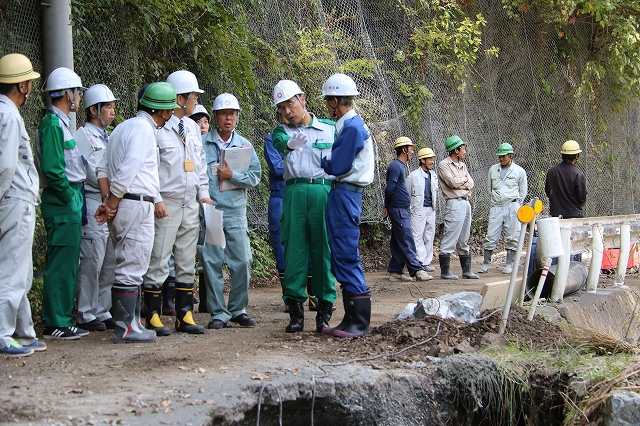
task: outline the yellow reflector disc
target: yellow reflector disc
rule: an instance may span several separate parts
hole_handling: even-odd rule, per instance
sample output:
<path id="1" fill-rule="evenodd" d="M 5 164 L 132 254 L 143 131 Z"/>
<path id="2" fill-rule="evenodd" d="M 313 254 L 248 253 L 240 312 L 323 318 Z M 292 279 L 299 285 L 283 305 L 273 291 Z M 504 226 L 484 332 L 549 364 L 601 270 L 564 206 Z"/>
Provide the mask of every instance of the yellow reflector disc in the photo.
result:
<path id="1" fill-rule="evenodd" d="M 522 205 L 518 210 L 517 214 L 518 220 L 522 223 L 528 223 L 532 221 L 535 215 L 534 210 L 531 206 L 526 205 Z"/>
<path id="2" fill-rule="evenodd" d="M 542 212 L 543 208 L 543 204 L 541 200 L 537 200 L 535 203 L 534 207 L 534 211 L 536 214 L 540 214 Z"/>

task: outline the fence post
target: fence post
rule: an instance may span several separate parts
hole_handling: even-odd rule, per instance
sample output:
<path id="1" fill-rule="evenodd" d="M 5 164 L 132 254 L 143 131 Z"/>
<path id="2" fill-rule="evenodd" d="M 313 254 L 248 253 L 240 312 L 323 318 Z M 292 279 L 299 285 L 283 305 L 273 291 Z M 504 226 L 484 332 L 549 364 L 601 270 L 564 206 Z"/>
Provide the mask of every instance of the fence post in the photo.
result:
<path id="1" fill-rule="evenodd" d="M 586 286 L 586 291 L 590 293 L 595 293 L 597 288 L 600 272 L 602 265 L 602 260 L 604 251 L 603 228 L 602 224 L 594 224 L 592 228 L 592 256 Z"/>
<path id="2" fill-rule="evenodd" d="M 55 69 L 61 67 L 66 67 L 72 70 L 74 69 L 71 19 L 71 5 L 69 0 L 49 0 L 51 1 L 41 1 L 42 52 L 43 64 L 43 76 L 44 80 Z M 76 128 L 75 113 L 69 115 L 72 133 Z M 50 98 L 45 94 L 45 102 L 50 106 Z"/>
<path id="3" fill-rule="evenodd" d="M 554 302 L 558 302 L 563 300 L 566 283 L 568 275 L 571 252 L 571 225 L 561 225 L 561 229 L 560 232 L 564 255 L 558 258 L 558 265 L 556 270 L 556 274 L 551 295 L 551 300 Z"/>
<path id="4" fill-rule="evenodd" d="M 615 276 L 614 285 L 623 285 L 624 283 L 626 272 L 629 257 L 630 237 L 630 230 L 631 228 L 629 223 L 620 223 L 620 248 L 618 262 Z"/>

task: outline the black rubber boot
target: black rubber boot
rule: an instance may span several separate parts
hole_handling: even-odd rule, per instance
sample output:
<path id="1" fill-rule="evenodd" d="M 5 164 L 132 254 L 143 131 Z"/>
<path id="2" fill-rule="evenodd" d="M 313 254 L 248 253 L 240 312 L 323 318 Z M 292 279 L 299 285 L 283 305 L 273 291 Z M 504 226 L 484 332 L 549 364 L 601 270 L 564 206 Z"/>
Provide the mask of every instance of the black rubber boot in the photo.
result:
<path id="1" fill-rule="evenodd" d="M 308 274 L 307 279 L 307 292 L 309 301 L 308 308 L 309 306 L 309 311 L 317 311 L 318 309 L 319 299 L 315 296 L 313 296 L 314 293 L 312 283 L 312 276 Z"/>
<path id="2" fill-rule="evenodd" d="M 303 304 L 292 299 L 287 299 L 289 308 L 290 322 L 286 328 L 286 332 L 293 333 L 303 331 L 304 323 L 304 313 Z"/>
<path id="3" fill-rule="evenodd" d="M 140 298 L 139 287 L 131 287 L 114 285 L 111 290 L 112 298 L 112 312 L 114 323 L 114 343 L 144 343 L 156 341 L 156 332 L 146 329 L 140 324 L 139 315 L 141 303 Z"/>
<path id="4" fill-rule="evenodd" d="M 349 324 L 342 330 L 333 330 L 333 336 L 347 338 L 357 338 L 369 333 L 371 310 L 371 293 L 369 289 L 365 292 L 357 294 L 347 294 L 347 307 L 350 317 Z"/>
<path id="5" fill-rule="evenodd" d="M 206 299 L 207 291 L 204 272 L 199 272 L 198 276 L 199 276 L 198 296 L 200 301 L 198 307 L 198 311 L 201 313 L 206 313 L 208 312 Z"/>
<path id="6" fill-rule="evenodd" d="M 161 322 L 160 315 L 162 300 L 162 290 L 159 288 L 144 288 L 144 298 L 146 309 L 146 328 L 155 331 L 157 336 L 166 336 L 170 334 L 170 329 Z"/>
<path id="7" fill-rule="evenodd" d="M 183 283 L 175 282 L 176 298 L 176 315 L 175 328 L 177 332 L 180 332 L 192 334 L 203 334 L 205 330 L 203 326 L 196 324 L 193 319 L 193 283 Z"/>
<path id="8" fill-rule="evenodd" d="M 162 301 L 163 299 L 162 308 L 162 314 L 169 316 L 176 316 L 175 301 L 175 277 L 169 276 L 163 284 L 162 293 Z"/>
<path id="9" fill-rule="evenodd" d="M 494 250 L 489 250 L 485 249 L 484 252 L 484 259 L 480 269 L 479 269 L 478 273 L 487 273 L 489 269 L 491 264 L 492 252 Z"/>
<path id="10" fill-rule="evenodd" d="M 321 333 L 324 328 L 329 328 L 329 322 L 332 316 L 333 308 L 333 304 L 327 301 L 321 300 L 319 303 L 316 318 L 316 332 Z"/>
<path id="11" fill-rule="evenodd" d="M 471 255 L 459 255 L 461 267 L 463 272 L 462 277 L 465 279 L 479 279 L 479 276 L 473 273 L 471 269 Z"/>
<path id="12" fill-rule="evenodd" d="M 458 276 L 452 274 L 450 270 L 450 255 L 446 254 L 439 254 L 439 260 L 441 271 L 441 276 L 440 274 L 441 279 L 458 280 Z"/>
<path id="13" fill-rule="evenodd" d="M 342 330 L 346 329 L 349 325 L 351 320 L 350 310 L 347 308 L 348 302 L 347 298 L 348 294 L 345 290 L 342 290 L 342 298 L 344 310 L 344 316 L 342 320 L 339 325 L 333 328 L 324 328 L 322 331 L 323 334 L 333 336 L 335 331 Z"/>

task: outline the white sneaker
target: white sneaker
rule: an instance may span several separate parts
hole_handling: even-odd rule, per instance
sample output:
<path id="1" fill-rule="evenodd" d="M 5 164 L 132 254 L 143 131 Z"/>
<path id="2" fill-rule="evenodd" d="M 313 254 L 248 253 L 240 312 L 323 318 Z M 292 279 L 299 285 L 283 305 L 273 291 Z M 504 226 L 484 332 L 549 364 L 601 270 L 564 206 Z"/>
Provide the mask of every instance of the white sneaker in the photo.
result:
<path id="1" fill-rule="evenodd" d="M 417 281 L 426 281 L 431 280 L 434 278 L 425 271 L 421 270 L 418 271 L 417 271 L 415 276 Z"/>
<path id="2" fill-rule="evenodd" d="M 402 281 L 413 281 L 413 278 L 407 275 L 406 275 L 399 273 L 391 272 L 393 273 L 389 273 L 389 281 L 393 282 Z"/>
<path id="3" fill-rule="evenodd" d="M 429 265 L 425 265 L 424 267 L 425 271 L 429 272 L 433 272 L 437 269 L 436 268 Z"/>

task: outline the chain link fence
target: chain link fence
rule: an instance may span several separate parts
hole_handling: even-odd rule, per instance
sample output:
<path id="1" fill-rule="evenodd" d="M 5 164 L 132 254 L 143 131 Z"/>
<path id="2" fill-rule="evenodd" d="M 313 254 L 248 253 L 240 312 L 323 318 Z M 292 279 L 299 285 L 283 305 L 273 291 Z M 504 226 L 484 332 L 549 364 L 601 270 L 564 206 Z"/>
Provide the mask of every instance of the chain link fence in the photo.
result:
<path id="1" fill-rule="evenodd" d="M 504 142 L 512 143 L 516 153 L 514 160 L 528 172 L 529 196 L 545 200 L 544 181 L 547 168 L 560 161 L 560 147 L 566 139 L 577 139 L 583 150 L 578 165 L 587 175 L 588 200 L 585 210 L 587 217 L 638 213 L 637 174 L 640 162 L 638 106 L 634 105 L 617 113 L 604 102 L 593 103 L 574 96 L 576 71 L 586 59 L 587 46 L 575 46 L 575 62 L 568 66 L 557 53 L 557 33 L 532 13 L 524 14 L 519 22 L 508 17 L 500 2 L 481 0 L 467 6 L 470 17 L 480 12 L 488 22 L 483 28 L 481 53 L 470 71 L 465 91 L 431 67 L 408 73 L 404 58 L 413 32 L 429 14 L 428 10 L 409 11 L 416 4 L 407 0 L 388 2 L 369 0 L 319 0 L 239 2 L 228 0 L 223 3 L 249 22 L 251 31 L 274 49 L 286 65 L 286 75 L 279 75 L 263 63 L 253 69 L 259 84 L 256 91 L 242 97 L 239 131 L 253 142 L 260 157 L 264 138 L 276 124 L 274 112 L 260 105 L 269 105 L 273 86 L 281 78 L 295 79 L 307 94 L 310 109 L 322 118 L 328 115 L 318 97 L 322 83 L 330 75 L 340 70 L 354 77 L 361 93 L 356 106 L 369 125 L 376 148 L 376 180 L 364 193 L 363 222 L 380 222 L 386 166 L 394 157 L 392 146 L 396 137 L 405 135 L 435 150 L 438 160 L 445 158 L 444 141 L 449 135 L 458 134 L 468 143 L 467 164 L 476 184 L 472 200 L 475 220 L 483 223 L 488 211 L 487 173 L 490 166 L 495 163 L 497 146 Z M 75 68 L 86 86 L 98 83 L 108 84 L 119 98 L 118 111 L 125 119 L 135 113 L 137 91 L 147 80 L 139 71 L 146 52 L 134 49 L 132 28 L 126 26 L 127 7 L 118 7 L 108 22 L 95 23 L 96 31 L 74 31 Z M 31 59 L 36 70 L 41 70 L 39 2 L 31 0 L 0 1 L 0 53 L 21 52 Z M 433 96 L 420 106 L 420 126 L 411 126 L 407 117 L 408 101 L 399 88 L 401 83 L 421 81 Z M 268 185 L 266 171 L 260 185 L 250 196 L 249 220 L 253 228 L 266 228 Z M 32 98 L 22 111 L 32 140 L 44 107 L 41 92 L 44 76 L 35 86 Z M 200 102 L 210 109 L 216 95 L 223 91 L 232 91 L 222 69 L 219 81 L 199 80 L 206 93 L 200 96 Z M 493 47 L 500 49 L 497 58 L 483 53 Z M 416 158 L 409 161 L 408 172 L 418 167 Z M 78 124 L 85 122 L 82 110 L 78 115 Z"/>

